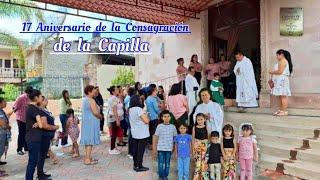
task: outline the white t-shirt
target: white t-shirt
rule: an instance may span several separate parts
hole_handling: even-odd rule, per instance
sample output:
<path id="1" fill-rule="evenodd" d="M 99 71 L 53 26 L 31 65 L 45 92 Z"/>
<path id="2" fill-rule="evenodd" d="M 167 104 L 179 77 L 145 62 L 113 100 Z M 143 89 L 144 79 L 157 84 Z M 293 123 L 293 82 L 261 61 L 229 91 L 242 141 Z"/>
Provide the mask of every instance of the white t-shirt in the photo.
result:
<path id="1" fill-rule="evenodd" d="M 133 138 L 136 139 L 142 139 L 146 138 L 150 136 L 149 130 L 149 126 L 142 121 L 141 116 L 143 113 L 144 115 L 143 109 L 139 107 L 133 107 L 129 109 L 129 120 L 131 128 L 131 133 Z"/>
<path id="2" fill-rule="evenodd" d="M 124 114 L 123 104 L 120 99 L 120 98 L 117 97 L 112 95 L 109 99 L 108 102 L 108 115 L 114 116 L 113 111 L 113 107 L 116 106 L 117 108 L 117 113 L 120 118 L 120 120 L 124 119 L 122 118 Z M 109 122 L 113 122 L 116 120 L 113 118 L 109 118 Z"/>

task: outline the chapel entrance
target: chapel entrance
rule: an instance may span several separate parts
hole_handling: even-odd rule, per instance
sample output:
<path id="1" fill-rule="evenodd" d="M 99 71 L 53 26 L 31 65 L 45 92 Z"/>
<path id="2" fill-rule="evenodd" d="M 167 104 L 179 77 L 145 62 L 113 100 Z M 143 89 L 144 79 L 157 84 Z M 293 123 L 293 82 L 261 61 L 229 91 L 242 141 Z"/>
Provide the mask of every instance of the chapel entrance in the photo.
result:
<path id="1" fill-rule="evenodd" d="M 235 99 L 236 95 L 236 80 L 233 72 L 233 68 L 236 62 L 234 55 L 234 51 L 240 50 L 251 60 L 254 68 L 258 91 L 260 92 L 261 86 L 260 81 L 261 71 L 260 40 L 260 0 L 243 0 L 239 1 L 235 0 L 223 1 L 226 3 L 221 3 L 210 8 L 209 9 L 209 23 L 209 56 L 214 58 L 215 62 L 220 62 L 222 58 L 230 62 L 230 67 L 227 72 L 222 72 L 222 79 L 225 89 L 224 95 L 226 99 Z"/>

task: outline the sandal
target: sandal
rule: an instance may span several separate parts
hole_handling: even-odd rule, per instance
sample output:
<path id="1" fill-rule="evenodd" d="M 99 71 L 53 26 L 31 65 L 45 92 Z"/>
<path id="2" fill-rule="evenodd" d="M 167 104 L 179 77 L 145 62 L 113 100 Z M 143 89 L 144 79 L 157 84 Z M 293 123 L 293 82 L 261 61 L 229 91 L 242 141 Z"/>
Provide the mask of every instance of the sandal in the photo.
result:
<path id="1" fill-rule="evenodd" d="M 86 165 L 94 165 L 99 163 L 96 161 L 92 161 L 88 163 L 83 163 Z"/>
<path id="2" fill-rule="evenodd" d="M 98 162 L 98 159 L 93 159 L 90 161 Z"/>
<path id="3" fill-rule="evenodd" d="M 58 164 L 58 159 L 54 159 L 53 162 L 53 164 Z"/>
<path id="4" fill-rule="evenodd" d="M 279 116 L 288 116 L 288 111 L 281 111 L 276 115 Z"/>
<path id="5" fill-rule="evenodd" d="M 278 110 L 272 114 L 275 116 L 277 116 L 281 111 L 282 110 Z"/>
<path id="6" fill-rule="evenodd" d="M 74 154 L 73 153 L 72 158 L 77 158 L 81 156 L 78 154 Z"/>

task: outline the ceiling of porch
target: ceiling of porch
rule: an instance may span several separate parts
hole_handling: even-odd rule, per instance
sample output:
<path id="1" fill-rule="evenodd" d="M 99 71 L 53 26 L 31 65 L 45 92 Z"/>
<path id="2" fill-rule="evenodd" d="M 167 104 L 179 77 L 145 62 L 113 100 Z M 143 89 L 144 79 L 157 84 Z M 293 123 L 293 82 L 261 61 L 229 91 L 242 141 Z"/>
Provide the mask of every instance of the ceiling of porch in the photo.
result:
<path id="1" fill-rule="evenodd" d="M 130 19 L 155 24 L 173 24 L 176 22 L 183 22 L 191 18 L 198 18 L 199 13 L 210 5 L 223 2 L 229 0 L 161 0 L 80 0 L 37 0 L 35 1 L 62 6 L 82 10 L 108 15 Z"/>

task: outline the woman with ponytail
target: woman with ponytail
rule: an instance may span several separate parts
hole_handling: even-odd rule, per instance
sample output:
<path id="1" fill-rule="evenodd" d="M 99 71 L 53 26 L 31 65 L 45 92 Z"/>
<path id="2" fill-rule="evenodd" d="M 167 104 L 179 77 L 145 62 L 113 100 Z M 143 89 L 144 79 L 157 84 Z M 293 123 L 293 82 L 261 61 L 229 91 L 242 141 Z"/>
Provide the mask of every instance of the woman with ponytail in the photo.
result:
<path id="1" fill-rule="evenodd" d="M 273 95 L 279 98 L 280 105 L 280 109 L 273 114 L 276 116 L 287 116 L 288 114 L 287 108 L 288 106 L 288 96 L 291 96 L 289 77 L 291 76 L 293 69 L 292 61 L 291 60 L 291 56 L 289 52 L 285 50 L 281 49 L 276 52 L 276 56 L 278 61 L 275 65 L 273 70 L 269 72 L 272 76 L 272 80 L 270 81 L 271 93 Z"/>
<path id="2" fill-rule="evenodd" d="M 61 145 L 64 147 L 68 145 L 67 139 L 68 141 L 68 136 L 66 126 L 67 118 L 68 120 L 66 113 L 67 109 L 71 108 L 72 104 L 69 96 L 69 92 L 67 90 L 63 90 L 62 93 L 62 98 L 60 100 L 60 113 L 59 118 L 61 123 L 64 136 L 61 141 Z"/>

